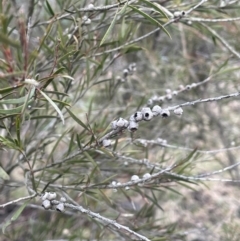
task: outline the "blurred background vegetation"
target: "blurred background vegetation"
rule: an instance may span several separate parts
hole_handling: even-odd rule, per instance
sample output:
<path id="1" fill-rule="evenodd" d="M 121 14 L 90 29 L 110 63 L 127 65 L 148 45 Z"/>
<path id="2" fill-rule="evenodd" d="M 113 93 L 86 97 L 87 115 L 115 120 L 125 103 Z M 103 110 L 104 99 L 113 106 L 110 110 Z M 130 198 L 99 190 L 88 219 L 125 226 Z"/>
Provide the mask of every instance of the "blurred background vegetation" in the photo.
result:
<path id="1" fill-rule="evenodd" d="M 46 191 L 56 192 L 59 198 L 63 196 L 70 203 L 76 204 L 126 226 L 150 240 L 223 241 L 240 239 L 239 175 L 238 162 L 240 142 L 239 115 L 239 98 L 227 98 L 219 101 L 202 103 L 184 107 L 182 116 L 172 115 L 168 118 L 157 117 L 149 121 L 139 123 L 139 129 L 132 133 L 126 130 L 110 136 L 112 147 L 103 147 L 101 138 L 111 131 L 110 123 L 121 117 L 125 119 L 144 107 L 159 104 L 163 109 L 190 101 L 227 95 L 239 91 L 240 28 L 239 23 L 240 1 L 228 0 L 193 1 L 169 0 L 100 0 L 96 1 L 56 0 L 0 0 L 0 145 L 1 149 L 0 174 L 1 189 L 0 210 L 1 241 L 10 240 L 139 240 L 137 236 L 112 228 L 109 224 L 68 208 L 63 213 L 43 209 L 40 195 Z M 153 174 L 167 168 L 171 170 L 146 183 L 118 188 L 112 188 L 111 184 L 128 182 L 134 174 L 140 177 L 147 173 Z M 34 194 L 34 198 L 23 199 L 4 206 L 8 202 Z"/>

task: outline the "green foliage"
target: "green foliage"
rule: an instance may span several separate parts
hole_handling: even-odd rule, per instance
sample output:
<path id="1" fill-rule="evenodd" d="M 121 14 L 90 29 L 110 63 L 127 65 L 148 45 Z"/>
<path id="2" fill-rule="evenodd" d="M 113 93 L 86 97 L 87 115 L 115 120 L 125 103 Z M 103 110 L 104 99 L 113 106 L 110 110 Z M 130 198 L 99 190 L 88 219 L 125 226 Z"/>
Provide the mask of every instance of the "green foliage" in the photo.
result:
<path id="1" fill-rule="evenodd" d="M 209 240 L 213 235 L 216 240 L 239 240 L 238 231 L 237 205 L 232 201 L 230 210 L 223 203 L 237 199 L 234 185 L 230 188 L 223 182 L 238 183 L 240 178 L 236 162 L 239 142 L 239 62 L 239 1 L 155 1 L 149 0 L 129 1 L 95 1 L 93 5 L 86 1 L 60 0 L 36 1 L 0 1 L 0 140 L 1 156 L 0 167 L 2 222 L 2 233 L 8 240 L 114 240 L 118 239 L 139 240 L 139 234 L 145 240 Z M 195 105 L 185 104 L 183 116 L 179 117 L 172 112 L 169 118 L 155 117 L 150 121 L 140 122 L 137 132 L 130 132 L 124 127 L 111 129 L 111 123 L 121 117 L 128 120 L 135 113 L 144 107 L 158 104 L 166 108 L 189 102 L 198 100 Z M 44 210 L 41 197 L 45 191 L 58 193 L 57 200 L 65 196 L 69 205 L 63 213 L 56 212 L 56 203 L 54 211 Z M 222 221 L 226 212 L 234 221 Z M 221 199 L 226 191 L 233 200 Z M 199 196 L 199 188 L 205 191 Z M 133 175 L 137 175 L 139 179 L 133 180 Z M 212 190 L 211 195 L 207 195 L 208 190 Z M 218 210 L 214 219 L 214 209 Z M 230 96 L 234 91 L 237 97 Z M 3 205 L 14 200 L 11 204 Z"/>

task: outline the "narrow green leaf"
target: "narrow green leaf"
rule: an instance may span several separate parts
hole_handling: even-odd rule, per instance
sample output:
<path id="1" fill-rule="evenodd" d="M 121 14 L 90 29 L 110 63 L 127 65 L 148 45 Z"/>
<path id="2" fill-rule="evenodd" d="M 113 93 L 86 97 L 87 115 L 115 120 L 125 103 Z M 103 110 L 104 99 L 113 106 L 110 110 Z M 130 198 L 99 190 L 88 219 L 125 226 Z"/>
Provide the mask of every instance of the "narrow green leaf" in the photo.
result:
<path id="1" fill-rule="evenodd" d="M 54 118 L 52 119 L 60 118 L 57 116 L 46 115 L 43 115 L 39 116 L 31 116 L 31 120 L 36 119 L 49 119 Z"/>
<path id="2" fill-rule="evenodd" d="M 53 16 L 55 16 L 55 14 L 51 6 L 48 1 L 46 1 L 46 5 L 50 14 Z"/>
<path id="3" fill-rule="evenodd" d="M 100 43 L 100 46 L 105 42 L 108 36 L 112 30 L 115 24 L 117 19 L 118 11 L 116 11 L 116 13 L 110 25 L 102 39 Z"/>
<path id="4" fill-rule="evenodd" d="M 65 67 L 60 67 L 60 68 L 56 70 L 53 74 L 54 75 L 58 74 L 65 70 Z"/>
<path id="5" fill-rule="evenodd" d="M 18 208 L 18 209 L 11 218 L 12 219 L 7 220 L 5 223 L 4 225 L 3 223 L 2 230 L 3 234 L 5 234 L 5 230 L 10 224 L 11 226 L 11 223 L 17 219 L 23 211 L 29 202 L 30 201 L 26 201 L 23 205 Z"/>
<path id="6" fill-rule="evenodd" d="M 156 20 L 146 13 L 142 11 L 137 8 L 134 7 L 130 5 L 129 6 L 132 10 L 133 8 L 133 10 L 141 15 L 150 22 L 155 25 L 162 27 L 162 25 Z"/>
<path id="7" fill-rule="evenodd" d="M 18 144 L 21 149 L 21 139 L 20 135 L 21 131 L 21 120 L 19 114 L 16 118 L 16 131 Z"/>
<path id="8" fill-rule="evenodd" d="M 15 41 L 16 40 L 11 39 L 7 36 L 1 32 L 0 33 L 0 42 L 2 42 L 4 44 L 9 45 L 13 47 L 17 47 L 16 48 L 20 47 L 20 46 L 19 42 Z"/>
<path id="9" fill-rule="evenodd" d="M 114 179 L 117 175 L 118 174 L 114 174 L 112 175 L 109 177 L 108 177 L 102 181 L 97 183 L 95 186 L 103 185 L 106 184 L 104 185 L 108 184 L 109 184 L 110 181 Z"/>
<path id="10" fill-rule="evenodd" d="M 16 108 L 8 109 L 0 109 L 0 114 L 9 114 L 7 115 L 16 114 L 21 114 L 22 108 L 23 110 L 24 105 L 22 105 Z M 32 101 L 28 102 L 28 104 L 32 103 L 30 102 Z"/>
<path id="11" fill-rule="evenodd" d="M 69 95 L 63 92 L 53 91 L 49 91 L 45 90 L 45 93 L 53 94 L 67 96 L 68 98 Z"/>
<path id="12" fill-rule="evenodd" d="M 51 98 L 48 97 L 44 92 L 39 89 L 38 90 L 43 96 L 44 97 L 45 97 L 48 102 L 52 105 L 59 115 L 64 125 L 64 117 L 61 111 L 58 107 L 51 99 Z"/>
<path id="13" fill-rule="evenodd" d="M 7 138 L 3 138 L 5 137 L 0 136 L 0 143 L 5 146 L 9 148 L 9 149 L 20 150 L 19 146 L 17 146 L 14 140 Z"/>
<path id="14" fill-rule="evenodd" d="M 68 75 L 59 75 L 56 77 L 68 78 L 66 79 L 74 80 L 74 78 Z"/>
<path id="15" fill-rule="evenodd" d="M 124 54 L 128 53 L 140 51 L 145 49 L 144 48 L 136 45 L 130 45 L 125 47 L 124 47 L 122 51 Z"/>
<path id="16" fill-rule="evenodd" d="M 57 142 L 55 144 L 51 149 L 51 151 L 48 155 L 48 157 L 47 164 L 48 162 L 53 156 L 54 152 L 57 148 L 64 137 L 69 131 L 70 130 L 66 130 L 66 131 L 62 133 L 60 137 L 57 138 Z"/>
<path id="17" fill-rule="evenodd" d="M 78 118 L 73 114 L 74 113 L 69 110 L 71 109 L 66 108 L 66 109 L 72 118 L 81 126 L 86 130 L 89 130 L 87 126 Z"/>
<path id="18" fill-rule="evenodd" d="M 85 155 L 90 162 L 92 162 L 95 167 L 97 167 L 98 170 L 98 165 L 97 164 L 90 154 L 87 152 L 82 153 Z"/>
<path id="19" fill-rule="evenodd" d="M 8 180 L 11 178 L 9 176 L 1 166 L 0 167 L 0 178 L 4 180 Z"/>
<path id="20" fill-rule="evenodd" d="M 147 0 L 139 0 L 143 2 L 150 7 L 154 9 L 168 19 L 168 16 L 166 14 L 158 5 L 161 5 L 159 4 L 153 3 Z"/>
<path id="21" fill-rule="evenodd" d="M 53 102 L 61 104 L 65 106 L 71 107 L 69 106 L 72 106 L 68 103 L 60 100 L 54 99 L 52 99 Z"/>
<path id="22" fill-rule="evenodd" d="M 106 82 L 114 80 L 111 78 L 110 79 L 106 79 L 102 80 L 99 81 L 94 83 L 93 85 L 95 85 Z"/>
<path id="23" fill-rule="evenodd" d="M 12 91 L 16 90 L 16 89 L 21 87 L 24 85 L 22 84 L 19 85 L 11 87 L 3 88 L 5 89 L 0 89 L 0 94 L 4 94 L 9 92 Z"/>
<path id="24" fill-rule="evenodd" d="M 26 72 L 22 71 L 15 71 L 17 72 L 4 73 L 4 75 L 0 78 L 3 79 L 1 78 L 6 78 L 14 76 L 21 76 Z"/>
<path id="25" fill-rule="evenodd" d="M 102 196 L 102 197 L 106 204 L 108 204 L 110 206 L 114 205 L 113 204 L 113 203 L 101 189 L 99 189 L 99 191 Z"/>
<path id="26" fill-rule="evenodd" d="M 72 50 L 74 51 L 71 51 L 65 54 L 58 59 L 59 64 L 60 63 L 64 60 L 70 56 L 75 54 L 76 52 L 76 50 Z"/>
<path id="27" fill-rule="evenodd" d="M 106 156 L 113 158 L 114 156 L 112 152 L 105 148 L 101 148 L 101 150 L 105 155 L 106 153 Z"/>
<path id="28" fill-rule="evenodd" d="M 232 68 L 224 69 L 217 73 L 215 74 L 217 75 L 222 74 L 220 75 L 227 73 L 235 71 L 240 69 L 240 67 L 234 67 Z"/>
<path id="29" fill-rule="evenodd" d="M 151 22 L 151 23 L 160 27 L 169 37 L 171 40 L 171 37 L 167 30 L 161 25 L 161 23 L 156 20 L 149 15 L 142 11 L 137 8 L 134 7 L 130 5 L 128 6 L 131 8 L 135 11 L 141 15 L 146 19 Z"/>
<path id="30" fill-rule="evenodd" d="M 26 96 L 18 98 L 19 99 L 12 99 L 0 100 L 0 104 L 20 104 L 25 103 L 26 99 L 27 101 L 28 95 L 26 95 Z M 29 100 L 30 99 L 33 97 L 35 90 L 35 88 L 33 88 L 30 92 Z"/>

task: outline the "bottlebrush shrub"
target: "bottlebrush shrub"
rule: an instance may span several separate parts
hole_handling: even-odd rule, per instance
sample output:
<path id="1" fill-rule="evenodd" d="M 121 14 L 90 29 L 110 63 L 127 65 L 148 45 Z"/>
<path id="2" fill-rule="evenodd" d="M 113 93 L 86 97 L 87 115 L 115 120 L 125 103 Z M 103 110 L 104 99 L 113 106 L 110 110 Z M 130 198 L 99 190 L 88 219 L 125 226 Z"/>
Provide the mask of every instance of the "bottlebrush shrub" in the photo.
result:
<path id="1" fill-rule="evenodd" d="M 0 1 L 0 60 L 0 137 L 1 159 L 0 166 L 1 196 L 0 200 L 3 240 L 185 240 L 229 240 L 239 236 L 238 203 L 234 201 L 238 199 L 237 185 L 228 185 L 239 183 L 238 158 L 240 137 L 239 120 L 239 62 L 240 54 L 238 44 L 240 33 L 236 26 L 239 19 L 239 1 L 209 1 L 203 0 L 169 1 L 137 0 L 89 1 L 57 0 L 59 1 Z"/>

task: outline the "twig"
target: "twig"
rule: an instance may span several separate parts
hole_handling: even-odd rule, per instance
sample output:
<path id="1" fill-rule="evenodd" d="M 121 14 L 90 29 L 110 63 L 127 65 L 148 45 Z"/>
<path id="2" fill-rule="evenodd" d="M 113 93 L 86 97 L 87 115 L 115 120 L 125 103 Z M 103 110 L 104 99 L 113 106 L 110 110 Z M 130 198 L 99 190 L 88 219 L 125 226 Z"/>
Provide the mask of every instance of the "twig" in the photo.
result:
<path id="1" fill-rule="evenodd" d="M 143 145 L 153 144 L 156 145 L 168 148 L 179 149 L 179 150 L 194 151 L 194 149 L 197 153 L 210 154 L 216 154 L 220 152 L 224 152 L 227 151 L 240 149 L 240 146 L 228 147 L 223 148 L 219 149 L 209 150 L 204 150 L 196 149 L 180 146 L 173 145 L 171 144 L 163 143 L 162 141 L 156 140 L 137 139 L 136 139 L 135 138 L 134 143 L 139 143 Z"/>
<path id="2" fill-rule="evenodd" d="M 176 19 L 173 18 L 166 23 L 161 26 L 163 27 L 159 27 L 148 33 L 130 41 L 120 46 L 113 49 L 107 50 L 103 51 L 105 52 L 97 53 L 91 56 L 99 56 L 104 54 L 113 52 L 118 51 L 127 46 L 133 44 L 142 40 L 150 36 L 159 31 L 164 27 L 164 28 L 172 23 L 176 22 Z M 201 5 L 208 0 L 203 0 L 198 3 L 198 4 L 191 8 L 187 11 L 186 11 L 185 15 L 189 14 L 190 13 Z"/>
<path id="3" fill-rule="evenodd" d="M 238 97 L 240 94 L 240 92 L 236 92 L 238 93 L 235 93 L 227 95 L 216 97 L 209 98 L 205 99 L 199 99 L 194 101 L 188 102 L 181 104 L 171 107 L 167 108 L 169 110 L 174 110 L 180 107 L 189 106 L 195 106 L 193 105 L 201 103 L 212 102 L 222 100 L 227 98 Z"/>
<path id="4" fill-rule="evenodd" d="M 109 5 L 97 7 L 89 8 L 81 8 L 76 11 L 71 12 L 61 15 L 63 16 L 55 17 L 54 21 L 57 21 L 70 16 L 73 14 L 81 12 L 87 12 L 102 11 L 111 10 L 109 9 L 118 8 L 120 6 L 125 4 L 128 0 L 115 4 Z M 38 23 L 37 26 L 49 24 L 54 20 L 52 19 L 50 20 Z M 136 1 L 137 0 L 132 0 L 127 4 L 130 4 Z"/>
<path id="5" fill-rule="evenodd" d="M 63 163 L 68 161 L 81 154 L 85 151 L 89 150 L 95 146 L 89 146 L 84 148 L 83 149 L 78 151 L 67 157 L 61 160 L 47 165 L 41 168 L 36 169 L 32 171 L 34 173 L 44 170 L 48 168 L 50 168 L 54 166 L 63 164 Z"/>
<path id="6" fill-rule="evenodd" d="M 184 18 L 184 20 L 186 20 L 194 22 L 208 22 L 213 23 L 224 22 L 228 22 L 239 21 L 240 19 L 240 17 L 233 18 L 219 19 L 213 19 L 197 18 L 192 17 L 190 18 Z"/>
<path id="7" fill-rule="evenodd" d="M 203 23 L 200 24 L 202 25 L 206 28 L 207 28 L 209 32 L 211 32 L 214 36 L 218 38 L 223 45 L 233 54 L 238 58 L 240 59 L 240 53 L 239 53 L 231 46 L 229 44 L 224 38 L 220 36 L 217 32 L 207 25 Z"/>
<path id="8" fill-rule="evenodd" d="M 18 202 L 26 200 L 31 199 L 37 196 L 37 194 L 35 193 L 29 196 L 23 197 L 22 197 L 18 199 L 14 200 L 4 204 L 0 205 L 0 208 L 5 208 L 6 206 L 14 204 Z"/>
<path id="9" fill-rule="evenodd" d="M 208 1 L 209 0 L 203 0 L 201 1 L 193 7 L 191 8 L 185 12 L 185 17 L 187 15 L 196 9 L 204 3 Z"/>
<path id="10" fill-rule="evenodd" d="M 73 210 L 79 211 L 80 212 L 84 214 L 86 214 L 92 218 L 100 220 L 102 222 L 117 228 L 117 230 L 123 230 L 132 235 L 136 237 L 142 239 L 140 240 L 151 241 L 148 238 L 135 232 L 128 227 L 121 224 L 120 224 L 114 220 L 109 219 L 100 215 L 100 214 L 92 212 L 92 211 L 86 209 L 79 205 L 75 205 L 68 203 L 64 203 L 64 206 Z M 52 200 L 52 204 L 56 205 L 60 203 L 59 201 L 54 200 L 53 202 Z"/>

